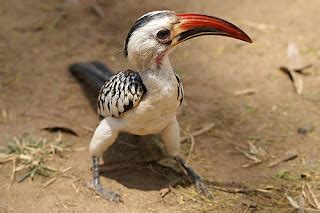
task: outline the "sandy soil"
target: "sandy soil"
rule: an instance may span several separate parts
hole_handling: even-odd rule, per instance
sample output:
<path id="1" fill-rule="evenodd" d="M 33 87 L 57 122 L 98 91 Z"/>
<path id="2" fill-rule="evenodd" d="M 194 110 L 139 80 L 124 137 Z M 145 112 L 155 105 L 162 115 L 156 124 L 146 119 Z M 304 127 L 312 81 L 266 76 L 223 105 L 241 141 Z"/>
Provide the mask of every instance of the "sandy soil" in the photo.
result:
<path id="1" fill-rule="evenodd" d="M 196 138 L 190 164 L 207 180 L 215 199 L 209 201 L 198 195 L 192 185 L 182 181 L 163 199 L 158 192 L 182 175 L 153 161 L 163 158 L 159 141 L 155 137 L 139 138 L 125 137 L 117 142 L 105 155 L 106 169 L 102 181 L 105 186 L 119 192 L 125 203 L 115 204 L 101 199 L 84 185 L 91 179 L 90 158 L 87 150 L 65 153 L 63 159 L 59 157 L 52 163 L 61 168 L 73 168 L 47 187 L 42 186 L 48 179 L 41 177 L 19 183 L 15 182 L 8 188 L 13 164 L 0 164 L 0 212 L 214 212 L 261 212 L 291 212 L 294 208 L 287 202 L 286 195 L 296 199 L 301 193 L 303 183 L 308 182 L 320 200 L 319 174 L 320 124 L 320 65 L 319 14 L 320 2 L 316 0 L 305 1 L 301 0 L 263 1 L 243 0 L 239 2 L 231 1 L 158 1 L 128 0 L 124 1 L 106 0 L 98 1 L 105 15 L 101 20 L 90 11 L 90 4 L 84 0 L 77 6 L 72 5 L 65 10 L 57 9 L 63 2 L 58 0 L 47 1 L 35 0 L 26 1 L 12 0 L 2 0 L 0 4 L 0 109 L 0 145 L 4 146 L 14 136 L 20 137 L 25 133 L 38 137 L 56 138 L 56 134 L 45 133 L 40 129 L 50 126 L 66 126 L 75 130 L 80 136 L 63 135 L 63 140 L 72 143 L 74 147 L 87 147 L 92 133 L 87 129 L 94 129 L 99 119 L 79 85 L 68 72 L 68 64 L 79 61 L 101 60 L 115 71 L 128 68 L 128 64 L 122 53 L 122 44 L 129 27 L 136 18 L 148 11 L 166 9 L 178 11 L 210 14 L 230 20 L 248 33 L 255 42 L 251 45 L 225 38 L 209 37 L 196 39 L 179 46 L 172 56 L 172 62 L 176 70 L 182 77 L 186 95 L 184 104 L 178 118 L 182 129 L 191 132 L 211 123 L 216 124 L 212 130 Z M 304 87 L 302 95 L 296 95 L 289 77 L 278 69 L 288 63 L 286 54 L 287 44 L 293 41 L 300 49 L 304 63 L 314 65 L 309 70 L 312 75 L 298 75 L 303 79 Z M 238 148 L 249 151 L 248 142 L 255 142 L 255 146 L 264 150 L 255 155 L 263 161 L 246 169 L 242 166 L 251 162 Z M 270 190 L 267 192 L 231 193 L 215 189 L 219 185 L 230 190 L 244 186 Z M 299 157 L 270 168 L 269 163 L 285 155 L 286 151 L 296 151 Z M 249 88 L 255 88 L 255 94 L 237 96 L 234 92 Z M 298 134 L 297 128 L 313 126 L 315 130 L 306 135 Z M 183 155 L 188 156 L 190 142 L 186 140 L 183 144 Z M 313 208 L 306 199 L 305 208 Z M 309 178 L 301 178 L 301 173 Z"/>

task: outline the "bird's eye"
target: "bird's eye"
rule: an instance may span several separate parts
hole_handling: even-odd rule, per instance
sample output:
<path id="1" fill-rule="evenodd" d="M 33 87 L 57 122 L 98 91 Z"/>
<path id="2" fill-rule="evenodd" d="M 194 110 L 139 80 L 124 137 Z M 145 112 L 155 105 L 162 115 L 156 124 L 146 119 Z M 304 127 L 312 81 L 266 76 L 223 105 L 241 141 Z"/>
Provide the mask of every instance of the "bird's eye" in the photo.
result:
<path id="1" fill-rule="evenodd" d="M 158 35 L 156 35 L 158 39 L 163 40 L 169 38 L 170 34 L 170 30 L 164 29 L 165 30 L 161 30 L 156 34 Z"/>

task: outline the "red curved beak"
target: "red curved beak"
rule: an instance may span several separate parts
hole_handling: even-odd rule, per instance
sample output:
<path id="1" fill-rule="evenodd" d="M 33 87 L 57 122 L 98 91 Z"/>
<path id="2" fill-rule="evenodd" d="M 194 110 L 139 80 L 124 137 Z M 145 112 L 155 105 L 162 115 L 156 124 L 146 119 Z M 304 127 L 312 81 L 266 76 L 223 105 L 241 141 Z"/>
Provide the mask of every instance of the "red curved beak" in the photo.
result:
<path id="1" fill-rule="evenodd" d="M 204 35 L 216 35 L 225 36 L 241 40 L 247 42 L 252 43 L 251 38 L 244 32 L 239 28 L 233 24 L 229 22 L 219 18 L 205 15 L 197 14 L 175 14 L 180 19 L 174 28 L 176 41 L 176 44 L 192 38 Z"/>

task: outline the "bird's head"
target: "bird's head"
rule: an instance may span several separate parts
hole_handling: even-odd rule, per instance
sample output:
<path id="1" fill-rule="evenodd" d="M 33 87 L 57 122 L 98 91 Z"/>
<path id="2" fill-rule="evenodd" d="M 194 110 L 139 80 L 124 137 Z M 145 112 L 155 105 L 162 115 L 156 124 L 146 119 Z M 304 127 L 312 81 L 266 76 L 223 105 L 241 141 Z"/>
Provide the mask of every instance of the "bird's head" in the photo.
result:
<path id="1" fill-rule="evenodd" d="M 124 52 L 126 57 L 128 57 L 129 61 L 140 70 L 160 68 L 168 53 L 173 47 L 182 42 L 192 38 L 204 35 L 217 35 L 230 37 L 252 43 L 252 41 L 249 36 L 236 26 L 227 21 L 211 16 L 196 14 L 181 14 L 170 11 L 154 11 L 144 15 L 137 20 L 130 30 L 126 39 Z"/>

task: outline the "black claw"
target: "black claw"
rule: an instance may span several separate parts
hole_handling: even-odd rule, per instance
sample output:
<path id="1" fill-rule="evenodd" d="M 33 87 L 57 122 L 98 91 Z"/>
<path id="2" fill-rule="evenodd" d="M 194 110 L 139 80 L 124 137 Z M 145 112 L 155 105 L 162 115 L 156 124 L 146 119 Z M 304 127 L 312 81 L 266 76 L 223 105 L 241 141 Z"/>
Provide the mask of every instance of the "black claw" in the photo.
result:
<path id="1" fill-rule="evenodd" d="M 195 184 L 197 189 L 199 189 L 197 190 L 207 198 L 209 199 L 213 199 L 213 197 L 209 190 L 208 189 L 205 183 L 201 180 L 197 180 Z"/>
<path id="2" fill-rule="evenodd" d="M 200 193 L 204 195 L 209 199 L 213 199 L 213 197 L 209 190 L 208 189 L 206 185 L 202 180 L 202 179 L 198 174 L 194 172 L 192 168 L 186 164 L 186 163 L 180 156 L 176 156 L 174 159 L 184 168 L 192 182 L 193 183 L 195 184 L 197 189 Z"/>

